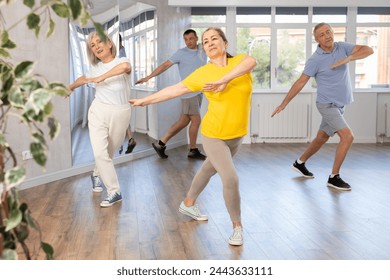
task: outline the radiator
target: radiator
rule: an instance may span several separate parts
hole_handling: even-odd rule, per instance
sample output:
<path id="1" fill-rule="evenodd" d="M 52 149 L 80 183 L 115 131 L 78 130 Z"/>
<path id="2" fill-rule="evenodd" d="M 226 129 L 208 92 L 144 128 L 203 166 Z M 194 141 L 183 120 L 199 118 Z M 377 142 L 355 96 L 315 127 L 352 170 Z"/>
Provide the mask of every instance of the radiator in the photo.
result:
<path id="1" fill-rule="evenodd" d="M 283 111 L 271 118 L 271 115 L 275 109 L 280 104 L 262 103 L 253 108 L 256 111 L 251 113 L 255 120 L 252 124 L 258 127 L 252 127 L 253 134 L 258 134 L 254 136 L 260 139 L 304 139 L 309 138 L 309 124 L 310 126 L 309 118 L 310 114 L 309 113 L 310 105 L 306 103 L 293 103 L 288 105 Z"/>
<path id="2" fill-rule="evenodd" d="M 388 104 L 385 104 L 385 131 L 386 137 L 390 137 L 390 103 L 386 103 Z"/>

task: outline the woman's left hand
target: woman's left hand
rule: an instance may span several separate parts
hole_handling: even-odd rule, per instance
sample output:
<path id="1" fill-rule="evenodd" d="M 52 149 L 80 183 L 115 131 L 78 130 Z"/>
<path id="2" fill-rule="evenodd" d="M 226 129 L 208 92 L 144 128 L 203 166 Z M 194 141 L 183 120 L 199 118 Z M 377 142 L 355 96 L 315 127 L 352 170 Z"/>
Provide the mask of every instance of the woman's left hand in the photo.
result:
<path id="1" fill-rule="evenodd" d="M 216 82 L 209 82 L 205 84 L 202 90 L 206 92 L 210 92 L 211 91 L 216 92 L 220 92 L 224 90 L 226 88 L 227 84 L 226 82 L 214 81 Z"/>

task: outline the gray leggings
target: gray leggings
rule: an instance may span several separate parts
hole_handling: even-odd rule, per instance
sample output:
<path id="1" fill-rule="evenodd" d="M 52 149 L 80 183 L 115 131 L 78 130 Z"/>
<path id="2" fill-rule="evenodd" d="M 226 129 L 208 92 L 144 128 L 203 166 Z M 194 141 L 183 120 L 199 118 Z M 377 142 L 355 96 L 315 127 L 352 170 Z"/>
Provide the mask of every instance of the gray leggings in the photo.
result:
<path id="1" fill-rule="evenodd" d="M 213 138 L 209 138 L 202 135 L 202 141 L 203 147 L 207 155 L 207 157 L 203 164 L 194 177 L 188 195 L 192 199 L 196 200 L 197 198 L 204 189 L 212 176 L 218 173 L 223 184 L 223 194 L 226 206 L 232 222 L 237 222 L 241 221 L 240 195 L 239 190 L 239 180 L 233 161 L 233 157 L 238 151 L 243 139 L 243 137 L 228 140 L 224 140 Z"/>

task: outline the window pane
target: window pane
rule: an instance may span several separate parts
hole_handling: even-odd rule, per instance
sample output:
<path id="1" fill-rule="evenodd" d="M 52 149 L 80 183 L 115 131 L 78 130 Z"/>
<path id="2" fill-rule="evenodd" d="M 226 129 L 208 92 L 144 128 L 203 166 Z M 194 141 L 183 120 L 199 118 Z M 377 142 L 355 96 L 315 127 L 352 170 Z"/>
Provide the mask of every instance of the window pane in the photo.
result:
<path id="1" fill-rule="evenodd" d="M 253 88 L 270 89 L 270 58 L 271 50 L 270 46 L 271 38 L 271 28 L 237 28 L 237 53 L 244 53 L 248 54 L 252 56 L 257 59 L 257 64 L 256 68 L 252 71 L 253 83 Z"/>
<path id="2" fill-rule="evenodd" d="M 374 23 L 389 23 L 390 21 L 390 7 L 358 7 L 357 22 L 360 23 L 365 23 L 369 22 Z"/>
<path id="3" fill-rule="evenodd" d="M 355 80 L 355 88 L 386 88 L 390 86 L 390 27 L 357 27 L 357 44 L 368 45 L 374 49 L 374 54 L 364 59 L 356 61 Z"/>
<path id="4" fill-rule="evenodd" d="M 275 19 L 276 23 L 307 23 L 308 21 L 308 8 L 306 7 L 276 7 L 276 12 Z"/>
<path id="5" fill-rule="evenodd" d="M 192 23 L 225 23 L 226 21 L 226 16 L 224 15 L 191 15 Z"/>
<path id="6" fill-rule="evenodd" d="M 271 8 L 269 7 L 237 7 L 236 22 L 239 23 L 270 23 L 271 21 Z"/>
<path id="7" fill-rule="evenodd" d="M 319 23 L 323 22 L 332 23 L 346 23 L 347 16 L 345 15 L 313 15 L 313 23 Z"/>
<path id="8" fill-rule="evenodd" d="M 313 20 L 312 18 L 313 23 L 327 22 L 328 23 L 346 23 L 347 16 L 347 7 L 313 7 Z"/>
<path id="9" fill-rule="evenodd" d="M 290 87 L 295 80 L 298 79 L 302 72 L 306 61 L 305 53 L 306 53 L 306 29 L 278 29 L 277 34 L 277 63 L 276 76 L 277 80 L 276 82 L 278 87 Z"/>
<path id="10" fill-rule="evenodd" d="M 147 32 L 146 36 L 147 38 L 147 43 L 146 70 L 146 74 L 145 76 L 153 71 L 154 66 L 154 62 L 156 58 L 155 55 L 154 46 L 154 42 L 156 41 L 154 37 L 154 30 Z M 149 87 L 155 87 L 155 79 L 151 79 L 145 84 Z"/>
<path id="11" fill-rule="evenodd" d="M 226 21 L 226 7 L 192 7 L 191 10 L 191 15 L 192 23 L 225 23 Z"/>

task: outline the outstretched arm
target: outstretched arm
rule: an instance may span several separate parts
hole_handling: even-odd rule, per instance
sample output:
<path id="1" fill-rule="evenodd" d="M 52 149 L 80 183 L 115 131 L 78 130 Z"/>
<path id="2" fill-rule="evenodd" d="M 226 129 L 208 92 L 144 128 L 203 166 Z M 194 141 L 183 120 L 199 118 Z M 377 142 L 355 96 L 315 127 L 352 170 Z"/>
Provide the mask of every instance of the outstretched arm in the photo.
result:
<path id="1" fill-rule="evenodd" d="M 288 104 L 302 89 L 308 81 L 310 78 L 311 77 L 304 74 L 302 74 L 299 79 L 295 82 L 280 105 L 275 109 L 271 116 L 272 117 L 278 113 L 280 113 Z"/>
<path id="2" fill-rule="evenodd" d="M 139 99 L 135 99 L 129 100 L 129 104 L 130 103 L 134 106 L 143 106 L 156 103 L 161 102 L 172 99 L 179 96 L 192 92 L 192 91 L 185 86 L 182 82 L 177 83 L 177 84 L 163 88 L 163 89 L 153 94 L 143 98 Z"/>
<path id="3" fill-rule="evenodd" d="M 167 60 L 155 69 L 152 73 L 145 77 L 137 81 L 136 82 L 135 84 L 145 83 L 146 82 L 150 79 L 162 73 L 172 66 L 173 64 L 173 62 L 169 60 Z"/>
<path id="4" fill-rule="evenodd" d="M 332 65 L 332 69 L 336 68 L 344 64 L 346 64 L 350 62 L 351 61 L 357 60 L 365 58 L 370 55 L 374 52 L 372 48 L 364 45 L 356 45 L 353 49 L 352 54 L 338 61 L 334 64 Z"/>
<path id="5" fill-rule="evenodd" d="M 101 75 L 101 76 L 90 78 L 90 82 L 97 83 L 102 82 L 108 78 L 115 76 L 117 76 L 123 74 L 130 74 L 131 72 L 131 68 L 130 63 L 126 62 L 122 63 L 117 65 L 107 72 Z"/>
<path id="6" fill-rule="evenodd" d="M 131 70 L 131 67 L 129 63 L 125 62 L 117 65 L 107 72 L 100 76 L 87 78 L 85 75 L 81 76 L 77 79 L 69 86 L 70 92 L 71 93 L 75 89 L 88 83 L 97 83 L 101 82 L 110 77 L 111 77 L 126 73 L 126 74 L 130 74 Z"/>
<path id="7" fill-rule="evenodd" d="M 211 91 L 218 92 L 223 91 L 229 82 L 235 78 L 251 72 L 255 67 L 257 63 L 255 59 L 254 58 L 250 56 L 246 56 L 235 68 L 218 80 L 213 82 L 209 82 L 204 85 L 203 90 L 204 91 Z"/>

